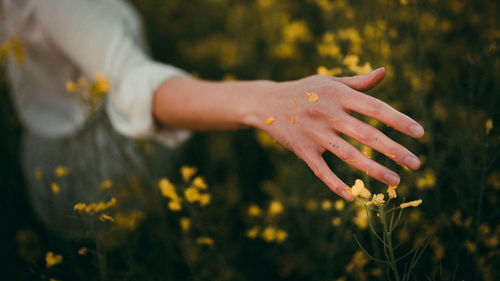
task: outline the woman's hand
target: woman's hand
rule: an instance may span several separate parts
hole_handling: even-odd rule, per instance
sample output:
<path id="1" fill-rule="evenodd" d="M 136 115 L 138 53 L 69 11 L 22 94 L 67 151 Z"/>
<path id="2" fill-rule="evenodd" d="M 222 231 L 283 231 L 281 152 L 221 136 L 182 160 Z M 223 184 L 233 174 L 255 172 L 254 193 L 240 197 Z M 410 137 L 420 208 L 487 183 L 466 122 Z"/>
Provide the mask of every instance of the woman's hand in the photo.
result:
<path id="1" fill-rule="evenodd" d="M 400 180 L 397 174 L 365 156 L 341 136 L 346 135 L 388 156 L 398 163 L 412 169 L 417 169 L 420 163 L 417 157 L 405 148 L 373 127 L 351 116 L 352 111 L 374 118 L 412 137 L 421 137 L 424 133 L 423 129 L 418 123 L 379 100 L 358 91 L 366 91 L 378 84 L 386 74 L 382 67 L 366 75 L 340 78 L 318 75 L 291 82 L 250 81 L 211 82 L 184 77 L 177 77 L 165 80 L 155 92 L 152 105 L 154 118 L 162 125 L 193 130 L 223 130 L 254 127 L 264 130 L 282 144 L 294 152 L 307 163 L 314 173 L 332 190 L 347 200 L 354 199 L 345 189 L 346 185 L 333 173 L 322 158 L 322 154 L 328 150 L 349 164 L 360 169 L 378 180 L 390 185 L 397 185 Z"/>
<path id="2" fill-rule="evenodd" d="M 284 146 L 295 152 L 330 189 L 347 200 L 354 199 L 345 189 L 346 186 L 327 165 L 322 156 L 325 151 L 329 151 L 347 163 L 359 169 L 378 180 L 389 185 L 399 185 L 400 179 L 398 175 L 386 167 L 367 157 L 341 136 L 345 135 L 384 154 L 399 164 L 415 170 L 421 166 L 418 158 L 406 148 L 394 141 L 378 130 L 350 115 L 352 111 L 374 118 L 410 136 L 417 138 L 424 134 L 424 130 L 418 123 L 379 100 L 361 92 L 372 88 L 380 82 L 385 76 L 385 69 L 381 68 L 366 75 L 340 78 L 316 75 L 295 81 L 278 83 L 271 94 L 262 95 L 258 112 L 247 120 L 249 125 L 262 129 L 268 133 Z"/>

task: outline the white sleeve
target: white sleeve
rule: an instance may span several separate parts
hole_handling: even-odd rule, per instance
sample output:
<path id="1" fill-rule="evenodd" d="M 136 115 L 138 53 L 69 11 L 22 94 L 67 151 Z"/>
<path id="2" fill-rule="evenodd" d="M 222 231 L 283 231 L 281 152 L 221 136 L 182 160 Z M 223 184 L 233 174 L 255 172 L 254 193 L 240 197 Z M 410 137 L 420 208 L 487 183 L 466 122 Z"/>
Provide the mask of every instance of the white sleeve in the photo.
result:
<path id="1" fill-rule="evenodd" d="M 132 9 L 120 0 L 36 0 L 35 15 L 37 21 L 63 53 L 79 67 L 85 76 L 92 77 L 97 73 L 101 73 L 109 79 L 111 84 L 106 103 L 106 109 L 113 126 L 118 132 L 131 137 L 155 137 L 168 146 L 173 146 L 189 137 L 189 131 L 176 129 L 158 128 L 155 123 L 152 112 L 152 102 L 154 92 L 163 81 L 174 76 L 187 76 L 185 72 L 170 65 L 154 62 L 146 55 L 142 42 L 140 22 Z"/>

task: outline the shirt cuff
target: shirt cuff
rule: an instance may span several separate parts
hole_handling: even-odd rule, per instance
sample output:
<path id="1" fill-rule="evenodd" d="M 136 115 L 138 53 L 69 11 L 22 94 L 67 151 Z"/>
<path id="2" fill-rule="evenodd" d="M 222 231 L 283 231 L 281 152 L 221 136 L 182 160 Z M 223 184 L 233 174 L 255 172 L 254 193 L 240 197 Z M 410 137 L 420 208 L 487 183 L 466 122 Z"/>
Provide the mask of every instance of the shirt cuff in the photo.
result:
<path id="1" fill-rule="evenodd" d="M 155 121 L 152 112 L 153 97 L 154 93 L 161 83 L 170 78 L 178 76 L 189 76 L 186 72 L 170 65 L 150 61 L 139 65 L 135 66 L 128 71 L 116 85 L 112 83 L 107 102 L 106 109 L 111 122 L 114 128 L 121 134 L 134 138 L 152 138 L 157 140 L 168 147 L 174 147 L 185 141 L 191 135 L 190 131 L 181 129 L 161 127 Z"/>

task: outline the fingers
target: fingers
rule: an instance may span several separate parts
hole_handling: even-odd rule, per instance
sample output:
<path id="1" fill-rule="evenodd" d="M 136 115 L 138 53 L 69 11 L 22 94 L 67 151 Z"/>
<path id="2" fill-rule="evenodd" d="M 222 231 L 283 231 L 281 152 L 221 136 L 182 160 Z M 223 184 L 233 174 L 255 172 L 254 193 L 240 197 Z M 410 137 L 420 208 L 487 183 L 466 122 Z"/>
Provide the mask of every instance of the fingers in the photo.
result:
<path id="1" fill-rule="evenodd" d="M 399 185 L 400 179 L 397 174 L 386 167 L 373 160 L 368 158 L 352 145 L 341 137 L 333 133 L 326 133 L 322 132 L 320 133 L 314 133 L 311 137 L 315 139 L 317 143 L 334 154 L 345 162 L 364 172 L 370 176 L 388 185 Z"/>
<path id="2" fill-rule="evenodd" d="M 419 159 L 405 147 L 394 141 L 375 128 L 347 114 L 342 120 L 343 121 L 333 124 L 334 129 L 341 133 L 346 135 L 384 154 L 401 165 L 413 169 L 418 169 L 420 165 Z"/>
<path id="3" fill-rule="evenodd" d="M 374 87 L 384 79 L 385 75 L 385 68 L 379 68 L 368 74 L 348 77 L 332 77 L 333 80 L 341 83 L 349 87 L 358 91 L 365 91 L 370 89 Z"/>
<path id="4" fill-rule="evenodd" d="M 342 104 L 345 109 L 354 111 L 369 117 L 374 118 L 390 126 L 403 133 L 416 138 L 422 137 L 424 133 L 424 130 L 421 125 L 409 117 L 393 108 L 387 104 L 373 97 L 356 91 L 347 89 L 350 93 L 342 99 Z"/>
<path id="5" fill-rule="evenodd" d="M 334 192 L 346 200 L 351 201 L 355 198 L 353 196 L 346 192 L 345 188 L 347 185 L 334 174 L 328 166 L 324 160 L 319 152 L 303 152 L 303 153 L 296 151 L 306 163 L 317 177 L 322 181 Z"/>

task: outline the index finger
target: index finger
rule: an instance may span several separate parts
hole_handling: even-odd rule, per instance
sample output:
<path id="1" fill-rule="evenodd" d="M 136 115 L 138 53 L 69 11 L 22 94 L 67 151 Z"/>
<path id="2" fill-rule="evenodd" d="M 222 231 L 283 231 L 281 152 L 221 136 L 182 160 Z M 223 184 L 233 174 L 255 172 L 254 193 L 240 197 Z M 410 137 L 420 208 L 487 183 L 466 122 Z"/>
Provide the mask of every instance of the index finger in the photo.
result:
<path id="1" fill-rule="evenodd" d="M 374 118 L 390 126 L 403 133 L 418 139 L 424 135 L 424 131 L 423 127 L 411 118 L 393 108 L 386 103 L 373 97 L 349 88 L 347 96 L 344 96 L 341 102 L 344 109 L 351 110 L 372 118 Z"/>

